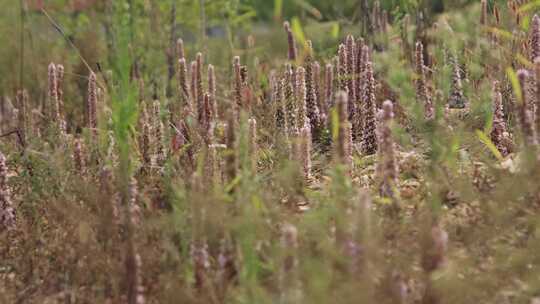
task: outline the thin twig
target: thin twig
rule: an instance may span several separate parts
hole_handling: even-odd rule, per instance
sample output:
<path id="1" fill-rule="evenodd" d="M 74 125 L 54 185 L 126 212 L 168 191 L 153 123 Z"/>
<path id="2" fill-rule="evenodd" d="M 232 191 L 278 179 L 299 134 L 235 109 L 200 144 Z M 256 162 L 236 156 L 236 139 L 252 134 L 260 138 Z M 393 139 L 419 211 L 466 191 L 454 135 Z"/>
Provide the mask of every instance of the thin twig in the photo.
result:
<path id="1" fill-rule="evenodd" d="M 59 24 L 55 22 L 55 21 L 47 12 L 44 8 L 41 8 L 41 12 L 47 17 L 49 21 L 53 26 L 64 38 L 70 45 L 73 48 L 77 51 L 78 56 L 80 59 L 90 72 L 94 72 L 93 70 L 85 59 L 82 55 L 80 51 L 74 44 L 71 39 L 70 40 Z"/>
<path id="2" fill-rule="evenodd" d="M 25 142 L 23 140 L 22 135 L 19 129 L 15 129 L 13 130 L 8 132 L 0 135 L 0 138 L 9 136 L 16 133 L 18 141 L 20 145 L 23 149 L 24 151 L 26 144 L 25 146 Z"/>
<path id="3" fill-rule="evenodd" d="M 87 68 L 89 72 L 94 73 L 96 73 L 94 71 L 83 56 L 79 49 L 78 49 L 70 38 L 66 35 L 64 31 L 61 27 L 48 13 L 45 9 L 46 8 L 41 8 L 41 12 L 45 15 L 51 24 L 62 36 L 68 43 L 76 52 L 79 58 Z M 99 83 L 101 82 L 98 78 L 97 82 L 100 87 L 106 91 L 108 91 L 107 88 L 108 88 L 107 84 Z"/>

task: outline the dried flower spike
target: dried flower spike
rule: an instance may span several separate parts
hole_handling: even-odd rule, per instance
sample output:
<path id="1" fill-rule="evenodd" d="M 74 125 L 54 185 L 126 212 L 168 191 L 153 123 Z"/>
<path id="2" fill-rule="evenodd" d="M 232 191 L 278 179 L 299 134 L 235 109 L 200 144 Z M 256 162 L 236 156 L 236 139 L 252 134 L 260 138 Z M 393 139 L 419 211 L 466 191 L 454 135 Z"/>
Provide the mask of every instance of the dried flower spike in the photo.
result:
<path id="1" fill-rule="evenodd" d="M 325 106 L 325 101 L 322 95 L 323 94 L 321 86 L 321 67 L 319 62 L 315 61 L 312 65 L 312 78 L 314 99 L 317 105 L 318 119 L 317 121 L 320 127 L 322 120 L 322 115 L 324 115 L 323 109 L 326 105 Z"/>
<path id="2" fill-rule="evenodd" d="M 240 57 L 236 55 L 233 59 L 233 71 L 234 75 L 233 84 L 233 93 L 234 99 L 233 110 L 236 122 L 237 120 L 238 122 L 240 109 L 242 108 L 242 79 L 241 72 Z"/>
<path id="3" fill-rule="evenodd" d="M 126 258 L 126 275 L 128 290 L 127 299 L 127 303 L 140 304 L 145 304 L 144 288 L 141 276 L 142 270 L 142 261 L 140 255 L 136 251 L 133 244 L 129 245 L 128 254 Z"/>
<path id="4" fill-rule="evenodd" d="M 434 118 L 434 110 L 432 100 L 427 87 L 424 60 L 423 51 L 424 53 L 423 45 L 419 40 L 416 44 L 415 60 L 416 68 L 415 66 L 416 76 L 416 100 L 424 105 L 424 114 L 426 119 L 430 120 Z"/>
<path id="5" fill-rule="evenodd" d="M 431 229 L 423 248 L 422 265 L 425 272 L 429 273 L 439 269 L 445 264 L 447 259 L 446 254 L 447 249 L 448 245 L 448 234 L 439 224 L 435 224 Z"/>
<path id="6" fill-rule="evenodd" d="M 297 51 L 296 42 L 292 33 L 289 22 L 285 21 L 283 25 L 287 35 L 288 45 L 288 59 L 293 62 L 296 61 L 297 57 Z"/>
<path id="7" fill-rule="evenodd" d="M 309 180 L 311 177 L 311 170 L 312 164 L 311 157 L 312 143 L 312 139 L 311 128 L 307 125 L 300 129 L 299 148 L 299 152 L 298 150 L 299 155 L 298 159 L 301 165 L 303 173 L 305 180 Z"/>
<path id="8" fill-rule="evenodd" d="M 257 161 L 258 157 L 257 154 L 258 150 L 257 141 L 257 123 L 256 119 L 252 118 L 248 120 L 249 128 L 249 140 L 248 145 L 249 143 L 248 151 L 249 149 L 251 172 L 256 173 L 257 167 Z"/>
<path id="9" fill-rule="evenodd" d="M 452 82 L 451 90 L 449 98 L 448 103 L 449 108 L 457 108 L 461 109 L 466 107 L 466 100 L 464 96 L 462 86 L 460 69 L 457 58 L 454 55 L 452 69 L 453 67 Z"/>
<path id="10" fill-rule="evenodd" d="M 354 82 L 355 80 L 354 87 L 355 91 L 356 103 L 360 103 L 362 99 L 362 77 L 364 66 L 365 59 L 364 50 L 365 43 L 363 38 L 359 38 L 356 43 L 356 51 L 355 58 L 356 56 L 354 71 Z"/>
<path id="11" fill-rule="evenodd" d="M 164 127 L 163 123 L 161 119 L 161 105 L 159 100 L 154 100 L 153 107 L 152 124 L 154 144 L 154 158 L 158 166 L 161 166 L 164 162 L 166 157 L 165 152 L 163 140 L 164 132 Z"/>
<path id="12" fill-rule="evenodd" d="M 366 155 L 371 155 L 376 153 L 377 149 L 376 118 L 375 81 L 373 75 L 372 63 L 368 60 L 366 63 L 364 76 L 365 82 L 365 88 L 363 104 L 363 109 L 362 113 L 363 117 L 362 140 L 362 152 Z"/>
<path id="13" fill-rule="evenodd" d="M 195 71 L 194 70 L 196 81 L 196 94 L 193 96 L 196 96 L 196 103 L 197 107 L 198 119 L 199 124 L 204 125 L 204 96 L 202 74 L 203 63 L 202 60 L 202 53 L 198 52 L 196 56 L 196 60 Z"/>
<path id="14" fill-rule="evenodd" d="M 226 144 L 228 151 L 225 157 L 225 167 L 227 179 L 227 182 L 232 182 L 236 177 L 237 168 L 236 153 L 236 119 L 234 114 L 231 110 L 228 115 L 227 127 L 226 132 Z"/>
<path id="15" fill-rule="evenodd" d="M 379 143 L 378 158 L 378 172 L 381 184 L 380 185 L 380 194 L 384 197 L 395 198 L 396 194 L 396 189 L 398 181 L 398 167 L 396 159 L 395 145 L 392 136 L 391 125 L 390 125 L 394 117 L 393 104 L 391 101 L 387 100 L 383 103 L 380 115 L 380 124 L 378 134 Z"/>
<path id="16" fill-rule="evenodd" d="M 324 105 L 321 109 L 327 118 L 328 114 L 329 108 L 333 107 L 334 99 L 334 68 L 332 64 L 327 64 L 325 67 L 325 78 L 324 83 L 325 81 L 324 91 L 325 89 L 324 96 L 325 103 Z"/>
<path id="17" fill-rule="evenodd" d="M 200 127 L 200 131 L 204 141 L 208 145 L 212 144 L 213 140 L 214 127 L 215 123 L 213 111 L 213 106 L 211 103 L 211 95 L 208 93 L 204 93 L 204 102 L 203 117 L 204 115 L 203 123 Z"/>
<path id="18" fill-rule="evenodd" d="M 151 141 L 150 143 L 151 135 L 151 129 L 150 120 L 147 109 L 143 106 L 141 117 L 141 128 L 142 126 L 140 141 L 140 151 L 142 159 L 143 171 L 147 169 L 151 164 Z"/>
<path id="19" fill-rule="evenodd" d="M 187 77 L 188 77 L 187 70 L 187 64 L 185 58 L 180 58 L 178 62 L 178 70 L 177 74 L 178 80 L 178 88 L 179 100 L 182 113 L 189 113 L 193 112 L 193 107 L 192 107 L 190 94 Z"/>
<path id="20" fill-rule="evenodd" d="M 97 91 L 96 74 L 91 72 L 89 77 L 88 88 L 88 97 L 86 107 L 87 122 L 87 126 L 92 132 L 95 136 L 97 133 L 97 101 L 98 95 Z"/>
<path id="21" fill-rule="evenodd" d="M 11 195 L 9 187 L 7 183 L 8 181 L 8 169 L 6 163 L 6 157 L 0 151 L 0 232 L 12 230 L 15 226 L 16 222 L 16 217 L 15 210 L 13 204 L 11 200 Z"/>
<path id="22" fill-rule="evenodd" d="M 64 78 L 64 66 L 60 64 L 59 63 L 56 67 L 57 77 L 56 76 L 57 86 L 57 92 L 59 107 L 59 116 L 62 116 L 64 112 L 64 92 L 63 88 Z"/>
<path id="23" fill-rule="evenodd" d="M 339 45 L 338 54 L 338 76 L 339 90 L 346 92 L 348 92 L 348 82 L 347 78 L 348 78 L 347 54 L 346 47 L 343 43 Z"/>
<path id="24" fill-rule="evenodd" d="M 311 41 L 308 41 L 307 44 L 307 55 L 305 63 L 305 76 L 306 98 L 306 106 L 307 116 L 309 120 L 310 125 L 313 130 L 317 129 L 319 124 L 319 108 L 317 100 L 317 90 L 318 84 L 316 83 L 315 68 L 313 61 L 312 54 L 313 51 Z"/>
<path id="25" fill-rule="evenodd" d="M 212 111 L 212 116 L 215 121 L 218 117 L 218 109 L 216 95 L 216 82 L 215 69 L 213 65 L 209 64 L 208 67 L 208 76 L 207 74 L 208 80 L 208 85 L 209 101 Z"/>
<path id="26" fill-rule="evenodd" d="M 196 61 L 192 61 L 190 67 L 190 86 L 191 104 L 193 108 L 193 113 L 194 117 L 198 122 L 199 105 L 197 99 L 198 92 L 197 91 L 197 73 L 196 71 L 197 67 L 197 63 Z"/>
<path id="27" fill-rule="evenodd" d="M 17 127 L 24 147 L 26 145 L 26 141 L 29 133 L 29 120 L 27 108 L 28 106 L 28 95 L 26 90 L 19 90 L 16 97 L 17 101 L 18 113 L 18 125 Z"/>
<path id="28" fill-rule="evenodd" d="M 176 43 L 177 58 L 180 59 L 184 59 L 185 57 L 184 44 L 183 39 L 179 38 Z"/>
<path id="29" fill-rule="evenodd" d="M 49 108 L 48 114 L 48 118 L 52 121 L 50 122 L 58 123 L 59 119 L 60 119 L 59 114 L 59 108 L 58 91 L 57 84 L 58 86 L 57 77 L 56 65 L 53 63 L 51 63 L 48 68 L 48 88 L 49 102 L 47 106 Z"/>
<path id="30" fill-rule="evenodd" d="M 190 252 L 193 265 L 194 266 L 195 286 L 196 289 L 200 290 L 205 287 L 206 282 L 207 278 L 207 273 L 210 267 L 210 262 L 208 249 L 208 245 L 205 240 L 197 244 L 191 244 Z"/>
<path id="31" fill-rule="evenodd" d="M 297 110 L 298 128 L 304 128 L 308 122 L 307 114 L 306 99 L 307 94 L 306 89 L 305 69 L 303 67 L 299 67 L 296 72 L 296 92 Z"/>
<path id="32" fill-rule="evenodd" d="M 84 144 L 82 140 L 79 136 L 77 136 L 74 141 L 74 147 L 73 156 L 74 164 L 75 168 L 80 175 L 83 177 L 86 171 L 86 151 L 84 147 Z"/>
<path id="33" fill-rule="evenodd" d="M 488 9 L 487 6 L 487 0 L 481 0 L 481 10 L 480 23 L 482 26 L 486 26 L 487 24 Z"/>
<path id="34" fill-rule="evenodd" d="M 338 163 L 345 165 L 349 168 L 352 164 L 352 141 L 351 126 L 348 120 L 348 108 L 347 110 L 348 102 L 347 100 L 348 96 L 345 92 L 341 91 L 336 94 L 336 105 L 338 120 L 336 123 L 338 124 L 338 131 L 337 138 L 334 139 L 334 143 L 335 157 Z"/>
<path id="35" fill-rule="evenodd" d="M 296 98 L 295 94 L 294 83 L 296 82 L 294 79 L 294 74 L 290 65 L 287 65 L 285 72 L 285 85 L 284 89 L 285 103 L 285 108 L 287 125 L 289 133 L 289 136 L 294 136 L 298 131 L 298 115 Z"/>
<path id="36" fill-rule="evenodd" d="M 540 18 L 539 16 L 535 14 L 532 19 L 531 27 L 530 42 L 530 58 L 529 58 L 531 62 L 534 62 L 536 58 L 540 57 Z"/>
<path id="37" fill-rule="evenodd" d="M 284 94 L 285 80 L 280 79 L 276 76 L 276 83 L 274 87 L 275 91 L 273 95 L 274 115 L 276 129 L 281 136 L 285 136 L 288 134 L 288 130 L 286 118 L 285 113 L 285 98 Z"/>
<path id="38" fill-rule="evenodd" d="M 534 61 L 535 82 L 535 86 L 534 90 L 536 94 L 535 97 L 534 101 L 535 101 L 534 105 L 531 105 L 531 108 L 535 110 L 534 116 L 535 122 L 535 127 L 537 134 L 539 143 L 540 141 L 540 57 L 536 57 Z"/>
<path id="39" fill-rule="evenodd" d="M 498 81 L 494 81 L 493 86 L 492 106 L 493 114 L 493 118 L 492 129 L 490 135 L 491 140 L 502 156 L 508 155 L 509 151 L 507 144 L 509 137 L 504 116 L 504 112 L 502 99 L 502 95 L 500 90 L 500 86 Z"/>
<path id="40" fill-rule="evenodd" d="M 354 37 L 352 35 L 348 35 L 346 41 L 346 54 L 347 86 L 349 98 L 348 97 L 349 106 L 348 104 L 349 110 L 349 119 L 351 122 L 353 118 L 356 110 L 356 101 L 355 78 L 354 80 L 355 74 L 355 68 L 357 59 L 356 56 L 356 46 Z"/>
<path id="41" fill-rule="evenodd" d="M 520 125 L 522 132 L 524 142 L 526 146 L 533 146 L 537 145 L 537 141 L 536 134 L 534 126 L 534 121 L 533 114 L 530 108 L 531 100 L 529 84 L 530 80 L 528 71 L 521 69 L 517 72 L 518 79 L 520 84 L 521 97 L 518 107 L 518 114 Z"/>

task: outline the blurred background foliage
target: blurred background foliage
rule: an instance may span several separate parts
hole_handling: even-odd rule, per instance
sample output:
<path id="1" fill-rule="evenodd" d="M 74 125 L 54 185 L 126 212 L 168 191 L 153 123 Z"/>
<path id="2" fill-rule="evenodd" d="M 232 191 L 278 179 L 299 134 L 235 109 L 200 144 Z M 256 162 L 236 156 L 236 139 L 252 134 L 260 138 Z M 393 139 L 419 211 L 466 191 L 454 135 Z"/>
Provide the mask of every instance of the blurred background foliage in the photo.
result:
<path id="1" fill-rule="evenodd" d="M 290 20 L 297 39 L 301 42 L 303 37 L 313 40 L 317 59 L 330 61 L 340 40 L 347 34 L 361 35 L 367 30 L 361 26 L 366 11 L 373 9 L 373 0 L 141 0 L 0 0 L 0 39 L 4 44 L 0 51 L 0 95 L 11 97 L 20 86 L 28 90 L 34 107 L 44 102 L 47 89 L 47 66 L 52 61 L 66 66 L 65 94 L 67 121 L 76 121 L 82 118 L 86 96 L 88 70 L 81 57 L 94 69 L 113 70 L 119 57 L 127 62 L 123 40 L 129 40 L 131 56 L 136 59 L 148 83 L 159 83 L 157 94 L 164 95 L 167 73 L 167 60 L 172 43 L 181 36 L 186 42 L 187 56 L 191 61 L 198 50 L 204 51 L 205 61 L 216 65 L 219 86 L 229 89 L 231 55 L 240 55 L 251 70 L 266 76 L 271 68 L 284 63 L 287 48 L 282 26 L 283 21 Z M 393 28 L 392 35 L 397 35 L 399 22 L 406 15 L 410 15 L 411 27 L 408 42 L 413 46 L 415 21 L 421 14 L 428 22 L 437 16 L 461 9 L 429 32 L 433 44 L 442 45 L 458 53 L 468 68 L 470 83 L 464 84 L 467 97 L 474 101 L 470 117 L 454 132 L 441 127 L 423 135 L 431 148 L 425 181 L 421 186 L 428 189 L 426 203 L 434 209 L 439 208 L 449 189 L 459 188 L 463 201 L 476 201 L 478 197 L 460 165 L 477 155 L 492 163 L 483 145 L 467 131 L 484 128 L 489 117 L 489 80 L 483 79 L 481 65 L 486 61 L 508 66 L 510 59 L 501 63 L 500 50 L 491 51 L 486 39 L 478 39 L 481 29 L 475 26 L 480 13 L 479 0 L 381 0 L 379 5 L 390 13 Z M 496 249 L 500 267 L 481 277 L 474 272 L 474 266 L 483 262 L 485 248 L 481 246 L 462 251 L 457 245 L 452 257 L 456 261 L 447 293 L 451 303 L 471 303 L 499 290 L 501 285 L 513 290 L 520 282 L 505 282 L 512 266 L 527 270 L 530 259 L 538 260 L 538 256 L 532 256 L 525 249 L 538 248 L 537 242 L 526 248 L 515 258 L 516 247 L 503 241 Z M 514 214 L 523 213 L 521 205 L 508 203 L 530 188 L 536 189 L 530 176 L 501 175 L 501 187 L 488 198 L 480 197 L 483 208 L 496 210 L 500 226 L 460 226 L 451 232 L 453 240 L 460 239 L 466 247 L 477 240 L 493 240 L 516 225 Z M 417 130 L 422 124 L 412 85 L 413 73 L 397 43 L 390 43 L 385 52 L 374 53 L 376 71 L 400 97 L 399 102 L 410 112 L 419 116 L 410 123 Z M 252 278 L 262 278 L 267 270 L 253 256 L 253 228 L 270 234 L 257 210 L 247 203 L 242 218 L 235 218 L 228 229 L 238 236 L 247 261 L 241 275 L 243 289 L 237 292 L 238 303 L 264 303 L 242 298 L 251 292 L 262 292 Z M 320 259 L 336 255 L 331 244 L 323 243 L 317 252 L 303 247 L 303 274 L 311 284 L 305 287 L 319 304 L 335 301 L 334 294 L 325 292 L 333 279 L 331 259 Z M 311 233 L 308 239 L 318 241 L 325 222 L 339 210 L 318 208 L 301 220 L 300 230 Z M 254 196 L 253 206 L 258 206 L 257 199 L 271 202 L 279 200 L 278 195 L 267 189 L 265 182 L 256 181 L 254 186 L 249 183 L 242 185 L 246 197 Z M 309 193 L 315 201 L 351 201 L 350 196 L 336 176 L 333 190 Z M 223 212 L 211 198 L 204 197 L 199 200 L 211 207 L 209 230 L 217 235 L 222 227 Z M 443 67 L 432 77 L 440 92 L 439 101 L 446 99 L 449 88 L 450 69 Z M 403 246 L 395 250 L 397 264 L 413 269 L 409 261 L 417 249 L 413 246 Z M 398 225 L 396 238 L 414 245 L 414 234 Z M 537 271 L 531 273 L 529 295 L 534 296 L 539 292 Z M 432 49 L 434 59 L 440 67 L 445 59 L 446 48 Z M 291 187 L 290 171 L 278 172 L 283 188 Z M 398 129 L 401 145 L 411 149 L 412 137 Z M 182 228 L 191 229 L 189 220 L 179 215 L 173 222 Z M 341 288 L 351 288 L 351 294 L 357 293 L 355 282 L 351 280 Z M 188 208 L 184 193 L 179 191 L 177 195 L 184 204 L 177 208 Z M 150 245 L 142 255 L 155 256 Z M 455 221 L 467 221 L 457 210 Z M 271 209 L 269 215 L 279 218 L 279 211 Z M 53 165 L 54 172 L 61 172 L 63 167 Z M 465 274 L 471 280 L 461 280 Z M 248 201 L 243 197 L 238 201 Z M 261 239 L 271 239 L 265 235 Z"/>
<path id="2" fill-rule="evenodd" d="M 61 62 L 68 67 L 67 82 L 79 85 L 66 88 L 66 95 L 74 98 L 72 105 L 79 107 L 84 97 L 85 76 L 88 72 L 80 57 L 85 58 L 94 69 L 99 62 L 101 68 L 109 69 L 114 56 L 114 27 L 123 25 L 129 28 L 134 56 L 144 63 L 143 69 L 155 78 L 163 77 L 166 66 L 166 52 L 171 40 L 172 11 L 175 17 L 174 36 L 183 38 L 188 44 L 188 55 L 193 53 L 192 48 L 208 50 L 209 59 L 218 65 L 228 62 L 232 54 L 243 55 L 248 43 L 247 36 L 258 37 L 257 48 L 260 58 L 269 58 L 277 50 L 284 50 L 285 42 L 281 37 L 281 25 L 284 20 L 292 20 L 297 34 L 301 34 L 305 31 L 313 41 L 317 52 L 322 55 L 332 53 L 339 38 L 343 33 L 364 34 L 365 30 L 357 25 L 362 23 L 366 11 L 372 10 L 375 2 L 371 0 L 341 0 L 337 1 L 315 0 L 166 0 L 162 1 L 136 0 L 108 1 L 103 0 L 0 0 L 3 9 L 0 13 L 0 36 L 5 44 L 0 50 L 0 73 L 12 76 L 0 78 L 0 90 L 5 94 L 10 94 L 26 83 L 31 83 L 30 96 L 42 101 L 44 89 L 47 64 L 52 61 Z M 380 0 L 381 8 L 387 10 L 391 19 L 396 20 L 408 14 L 414 18 L 422 11 L 424 18 L 472 3 L 472 0 Z M 51 19 L 43 15 L 42 8 L 47 12 Z M 209 36 L 216 39 L 204 39 Z M 57 22 L 58 28 L 52 23 Z"/>

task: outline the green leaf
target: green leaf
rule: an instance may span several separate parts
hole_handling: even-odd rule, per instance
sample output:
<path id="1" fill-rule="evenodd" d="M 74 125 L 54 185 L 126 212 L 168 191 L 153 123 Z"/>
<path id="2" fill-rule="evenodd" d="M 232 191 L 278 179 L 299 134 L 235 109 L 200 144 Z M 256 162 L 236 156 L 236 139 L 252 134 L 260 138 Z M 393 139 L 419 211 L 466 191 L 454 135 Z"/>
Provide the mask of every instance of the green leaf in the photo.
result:
<path id="1" fill-rule="evenodd" d="M 331 111 L 331 120 L 332 134 L 332 138 L 335 142 L 337 140 L 339 133 L 339 117 L 336 109 L 334 107 Z"/>
<path id="2" fill-rule="evenodd" d="M 540 7 L 540 0 L 535 0 L 537 1 L 532 1 L 526 4 L 521 6 L 518 10 L 518 12 L 526 12 L 532 10 L 533 10 L 538 7 Z"/>
<path id="3" fill-rule="evenodd" d="M 319 10 L 308 2 L 309 1 L 301 0 L 296 0 L 295 2 L 302 8 L 305 10 L 318 20 L 321 20 L 323 16 Z"/>
<path id="4" fill-rule="evenodd" d="M 283 5 L 283 0 L 274 0 L 274 16 L 275 20 L 280 20 L 282 15 Z"/>
<path id="5" fill-rule="evenodd" d="M 302 46 L 305 46 L 306 40 L 303 30 L 302 26 L 298 17 L 293 17 L 291 21 L 291 29 L 295 37 Z"/>
<path id="6" fill-rule="evenodd" d="M 340 26 L 338 22 L 334 22 L 332 25 L 331 33 L 331 37 L 334 39 L 338 39 L 339 37 L 340 30 Z"/>
<path id="7" fill-rule="evenodd" d="M 487 147 L 498 160 L 503 160 L 503 157 L 496 147 L 490 139 L 484 132 L 480 130 L 476 130 L 476 134 L 481 142 Z"/>
<path id="8" fill-rule="evenodd" d="M 521 87 L 518 80 L 517 75 L 514 70 L 510 67 L 509 66 L 506 70 L 507 75 L 510 81 L 514 92 L 515 92 L 516 98 L 518 103 L 521 103 L 522 101 L 522 94 Z"/>

